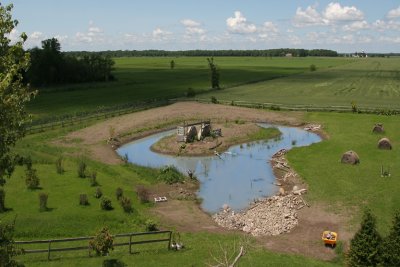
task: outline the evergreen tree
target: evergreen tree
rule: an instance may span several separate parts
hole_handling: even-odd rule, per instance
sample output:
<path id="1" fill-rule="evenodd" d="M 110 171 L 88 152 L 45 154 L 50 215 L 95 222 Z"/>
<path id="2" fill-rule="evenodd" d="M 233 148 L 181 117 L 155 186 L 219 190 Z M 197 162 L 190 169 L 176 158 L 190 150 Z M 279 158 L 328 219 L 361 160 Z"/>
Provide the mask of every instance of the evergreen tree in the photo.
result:
<path id="1" fill-rule="evenodd" d="M 214 89 L 218 89 L 220 88 L 219 83 L 219 77 L 220 79 L 219 71 L 216 64 L 215 65 L 214 60 L 212 56 L 211 58 L 207 58 L 208 63 L 209 65 L 210 73 L 211 87 Z"/>
<path id="2" fill-rule="evenodd" d="M 376 229 L 376 220 L 369 209 L 365 209 L 362 220 L 360 229 L 356 233 L 350 243 L 350 249 L 347 255 L 347 262 L 349 266 L 377 266 L 379 262 L 379 256 L 380 244 L 382 239 Z"/>
<path id="3" fill-rule="evenodd" d="M 381 264 L 384 266 L 400 266 L 400 211 L 398 210 L 394 215 L 392 227 L 389 234 L 384 240 L 381 247 Z"/>

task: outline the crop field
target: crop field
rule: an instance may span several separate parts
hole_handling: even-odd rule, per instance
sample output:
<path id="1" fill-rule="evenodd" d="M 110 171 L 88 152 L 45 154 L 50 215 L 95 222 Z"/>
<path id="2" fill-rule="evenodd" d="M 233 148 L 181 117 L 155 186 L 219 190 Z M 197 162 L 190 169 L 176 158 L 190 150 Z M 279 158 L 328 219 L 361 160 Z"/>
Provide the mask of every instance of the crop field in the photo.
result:
<path id="1" fill-rule="evenodd" d="M 262 103 L 262 102 L 295 105 L 301 104 L 319 106 L 350 106 L 353 101 L 360 107 L 378 108 L 385 109 L 400 109 L 400 58 L 365 58 L 356 60 L 349 61 L 350 64 L 344 64 L 327 68 L 320 68 L 319 63 L 314 63 L 317 67 L 317 71 L 310 71 L 273 80 L 244 85 L 224 90 L 210 92 L 199 97 L 209 98 L 213 96 L 220 100 L 238 100 Z"/>
<path id="2" fill-rule="evenodd" d="M 180 57 L 176 58 L 160 57 L 144 57 L 142 58 L 115 58 L 115 69 L 113 73 L 117 81 L 105 83 L 90 83 L 53 87 L 39 88 L 39 95 L 30 103 L 29 108 L 36 118 L 96 110 L 103 107 L 116 106 L 145 100 L 183 97 L 190 87 L 198 93 L 205 92 L 210 88 L 208 64 L 205 57 Z M 220 69 L 221 80 L 220 85 L 224 88 L 267 81 L 281 77 L 308 72 L 310 64 L 314 64 L 320 69 L 330 68 L 352 62 L 353 60 L 341 58 L 292 58 L 228 57 L 216 57 L 215 62 Z M 170 60 L 175 61 L 175 69 L 170 69 Z"/>

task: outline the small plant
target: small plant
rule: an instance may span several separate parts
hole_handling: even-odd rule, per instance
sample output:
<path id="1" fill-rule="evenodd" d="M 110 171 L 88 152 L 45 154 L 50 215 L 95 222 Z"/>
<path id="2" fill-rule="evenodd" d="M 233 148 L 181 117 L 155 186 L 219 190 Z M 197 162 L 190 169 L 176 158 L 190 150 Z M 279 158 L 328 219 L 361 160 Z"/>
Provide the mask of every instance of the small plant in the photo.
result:
<path id="1" fill-rule="evenodd" d="M 84 160 L 82 159 L 81 158 L 78 164 L 78 177 L 81 178 L 85 178 L 86 176 L 86 168 L 87 166 Z"/>
<path id="2" fill-rule="evenodd" d="M 152 220 L 151 219 L 147 219 L 145 223 L 146 231 L 150 232 L 154 231 L 158 231 L 157 224 Z"/>
<path id="3" fill-rule="evenodd" d="M 103 261 L 102 267 L 125 267 L 128 265 L 123 262 L 123 261 L 116 259 L 107 259 Z"/>
<path id="4" fill-rule="evenodd" d="M 141 203 L 145 203 L 149 202 L 150 196 L 149 190 L 142 185 L 138 185 L 136 188 L 136 192 L 139 199 Z"/>
<path id="5" fill-rule="evenodd" d="M 129 161 L 129 157 L 127 153 L 126 152 L 122 159 L 126 165 Z"/>
<path id="6" fill-rule="evenodd" d="M 187 97 L 195 97 L 196 95 L 196 93 L 194 89 L 192 88 L 188 88 L 186 94 Z"/>
<path id="7" fill-rule="evenodd" d="M 172 184 L 184 181 L 185 177 L 184 175 L 180 173 L 176 167 L 171 165 L 172 166 L 167 166 L 160 170 L 157 179 L 163 181 L 168 184 Z"/>
<path id="8" fill-rule="evenodd" d="M 4 212 L 6 211 L 5 204 L 5 190 L 2 188 L 0 188 L 0 213 Z"/>
<path id="9" fill-rule="evenodd" d="M 81 205 L 85 206 L 89 205 L 88 197 L 87 194 L 80 194 L 79 199 L 79 205 Z"/>
<path id="10" fill-rule="evenodd" d="M 93 186 L 91 187 L 98 186 L 97 177 L 97 172 L 95 171 L 93 171 L 90 176 L 90 185 Z"/>
<path id="11" fill-rule="evenodd" d="M 355 101 L 352 101 L 351 104 L 352 112 L 354 113 L 358 113 L 359 112 L 358 107 Z"/>
<path id="12" fill-rule="evenodd" d="M 292 146 L 295 146 L 297 144 L 297 140 L 292 140 L 292 143 L 291 141 Z"/>
<path id="13" fill-rule="evenodd" d="M 117 200 L 120 200 L 123 195 L 123 189 L 121 188 L 117 188 L 116 190 L 116 194 L 115 192 Z"/>
<path id="14" fill-rule="evenodd" d="M 39 193 L 39 199 L 40 211 L 47 211 L 48 209 L 47 205 L 48 195 L 49 194 L 45 193 L 41 192 L 43 193 Z"/>
<path id="15" fill-rule="evenodd" d="M 216 104 L 218 104 L 218 99 L 217 101 L 216 97 L 212 96 L 211 99 L 211 103 Z"/>
<path id="16" fill-rule="evenodd" d="M 97 197 L 98 199 L 102 197 L 103 194 L 101 188 L 99 187 L 97 187 L 94 195 L 96 199 Z"/>
<path id="17" fill-rule="evenodd" d="M 95 235 L 93 239 L 89 241 L 89 247 L 93 250 L 95 251 L 97 256 L 104 256 L 108 255 L 109 251 L 114 249 L 113 248 L 113 243 L 114 239 L 112 235 L 110 233 L 107 227 L 104 227 Z"/>
<path id="18" fill-rule="evenodd" d="M 101 209 L 104 210 L 111 210 L 113 209 L 111 200 L 110 199 L 106 197 L 102 197 L 100 204 Z"/>
<path id="19" fill-rule="evenodd" d="M 31 168 L 27 168 L 25 172 L 26 177 L 25 180 L 26 185 L 28 189 L 36 189 L 39 187 L 40 181 L 40 180 L 37 175 L 36 170 L 36 169 Z"/>
<path id="20" fill-rule="evenodd" d="M 58 174 L 63 174 L 65 170 L 64 171 L 63 162 L 63 158 L 60 156 L 56 161 L 55 166 L 56 164 L 56 170 Z"/>
<path id="21" fill-rule="evenodd" d="M 176 61 L 172 60 L 170 62 L 170 68 L 172 71 L 175 67 L 175 62 Z"/>
<path id="22" fill-rule="evenodd" d="M 312 64 L 311 64 L 309 68 L 310 68 L 310 71 L 316 71 L 317 69 L 316 65 Z"/>
<path id="23" fill-rule="evenodd" d="M 132 210 L 132 206 L 131 199 L 127 197 L 123 196 L 122 196 L 120 200 L 120 203 L 123 209 L 126 213 L 130 213 Z"/>

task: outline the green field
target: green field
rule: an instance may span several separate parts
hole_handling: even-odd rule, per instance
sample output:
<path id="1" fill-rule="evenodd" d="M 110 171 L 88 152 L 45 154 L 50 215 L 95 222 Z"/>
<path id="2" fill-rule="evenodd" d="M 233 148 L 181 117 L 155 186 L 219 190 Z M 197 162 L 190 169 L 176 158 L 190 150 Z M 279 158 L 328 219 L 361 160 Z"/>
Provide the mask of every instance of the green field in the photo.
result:
<path id="1" fill-rule="evenodd" d="M 205 57 L 181 57 L 177 58 L 159 57 L 143 58 L 115 58 L 116 64 L 114 74 L 117 80 L 113 82 L 103 83 L 91 83 L 45 88 L 39 89 L 40 93 L 29 105 L 29 110 L 37 117 L 45 117 L 87 111 L 91 111 L 108 106 L 114 106 L 146 100 L 153 99 L 183 97 L 190 87 L 199 93 L 208 91 L 210 87 L 208 65 Z M 319 69 L 325 69 L 349 63 L 354 60 L 339 58 L 280 58 L 238 57 L 219 57 L 214 59 L 220 70 L 221 78 L 220 85 L 224 88 L 229 88 L 240 85 L 260 82 L 307 72 L 311 64 L 317 65 Z M 172 59 L 176 62 L 175 68 L 171 71 L 169 63 Z"/>
<path id="2" fill-rule="evenodd" d="M 316 63 L 317 67 L 317 71 L 313 72 L 308 71 L 303 73 L 273 80 L 240 86 L 223 90 L 210 92 L 199 97 L 209 98 L 213 96 L 220 100 L 237 100 L 262 103 L 265 102 L 270 103 L 296 105 L 302 104 L 326 107 L 329 106 L 351 106 L 352 100 L 360 107 L 391 109 L 400 109 L 400 58 L 370 58 L 349 61 L 350 64 L 341 65 L 329 68 L 322 68 Z"/>

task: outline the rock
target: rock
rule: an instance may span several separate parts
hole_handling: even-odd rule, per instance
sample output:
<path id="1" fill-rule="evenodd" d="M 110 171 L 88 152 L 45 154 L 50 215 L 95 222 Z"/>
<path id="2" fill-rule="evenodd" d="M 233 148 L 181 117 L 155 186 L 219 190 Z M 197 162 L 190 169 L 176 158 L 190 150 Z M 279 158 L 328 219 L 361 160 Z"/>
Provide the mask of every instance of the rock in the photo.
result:
<path id="1" fill-rule="evenodd" d="M 282 197 L 285 193 L 285 191 L 283 187 L 280 187 L 279 189 L 279 193 Z"/>
<path id="2" fill-rule="evenodd" d="M 292 192 L 293 191 L 297 191 L 298 190 L 298 186 L 297 185 L 293 186 Z"/>

